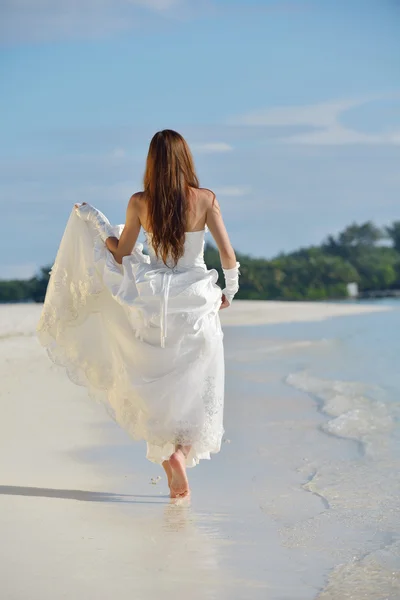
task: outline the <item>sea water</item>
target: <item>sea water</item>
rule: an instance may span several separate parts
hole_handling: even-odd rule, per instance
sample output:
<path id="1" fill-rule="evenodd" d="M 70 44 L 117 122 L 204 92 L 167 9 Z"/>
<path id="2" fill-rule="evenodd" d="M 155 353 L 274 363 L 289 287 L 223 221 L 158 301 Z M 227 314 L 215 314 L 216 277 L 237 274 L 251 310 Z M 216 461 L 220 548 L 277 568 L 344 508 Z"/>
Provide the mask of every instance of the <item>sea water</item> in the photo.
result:
<path id="1" fill-rule="evenodd" d="M 318 566 L 324 571 L 324 581 L 315 595 L 303 596 L 323 600 L 400 600 L 400 594 L 400 385 L 400 301 L 383 301 L 391 310 L 309 323 L 295 323 L 243 328 L 241 350 L 232 351 L 232 361 L 241 354 L 254 352 L 252 363 L 263 367 L 264 373 L 278 373 L 280 381 L 287 388 L 311 398 L 320 415 L 319 432 L 332 440 L 330 452 L 325 452 L 323 439 L 306 450 L 310 468 L 303 470 L 305 478 L 301 489 L 320 498 L 325 509 L 305 519 L 294 505 L 292 514 L 281 511 L 281 543 L 302 550 L 303 554 L 315 552 L 326 559 Z M 305 442 L 292 450 L 299 454 L 297 471 L 302 472 L 300 455 L 305 452 Z M 295 419 L 289 428 L 299 430 L 305 425 Z M 270 515 L 278 508 L 270 499 Z M 269 393 L 275 393 L 270 384 Z"/>

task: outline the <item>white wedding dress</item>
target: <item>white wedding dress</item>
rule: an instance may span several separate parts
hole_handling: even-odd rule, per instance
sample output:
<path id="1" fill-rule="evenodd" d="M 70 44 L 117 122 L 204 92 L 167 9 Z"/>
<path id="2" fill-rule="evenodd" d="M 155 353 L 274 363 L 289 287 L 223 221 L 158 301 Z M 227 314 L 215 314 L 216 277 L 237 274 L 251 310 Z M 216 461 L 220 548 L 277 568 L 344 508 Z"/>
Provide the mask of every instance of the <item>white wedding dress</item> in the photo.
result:
<path id="1" fill-rule="evenodd" d="M 76 384 L 86 386 L 91 396 L 103 401 L 115 420 L 135 439 L 144 439 L 147 443 L 147 459 L 160 464 L 172 454 L 176 444 L 192 446 L 185 463 L 190 467 L 220 450 L 223 428 L 224 374 L 223 338 L 219 315 L 222 291 L 217 284 L 218 273 L 215 269 L 208 270 L 204 262 L 204 231 L 189 232 L 185 234 L 184 254 L 173 268 L 158 260 L 151 245 L 151 234 L 146 234 L 149 255 L 143 254 L 143 244 L 137 243 L 131 255 L 124 257 L 122 265 L 117 263 L 90 223 L 81 220 L 73 210 L 66 227 L 51 274 L 41 317 L 37 330 L 39 339 L 53 361 L 65 367 L 70 378 Z M 113 229 L 118 239 L 124 226 L 118 226 Z"/>

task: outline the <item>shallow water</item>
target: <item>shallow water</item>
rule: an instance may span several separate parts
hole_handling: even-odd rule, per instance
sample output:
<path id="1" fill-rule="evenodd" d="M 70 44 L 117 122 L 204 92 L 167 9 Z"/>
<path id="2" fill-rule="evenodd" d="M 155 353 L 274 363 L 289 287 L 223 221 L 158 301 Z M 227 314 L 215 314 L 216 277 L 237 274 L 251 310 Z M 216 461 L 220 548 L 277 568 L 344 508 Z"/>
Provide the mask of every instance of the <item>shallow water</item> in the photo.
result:
<path id="1" fill-rule="evenodd" d="M 302 489 L 318 496 L 324 503 L 326 510 L 305 520 L 288 514 L 281 519 L 281 542 L 308 552 L 317 550 L 324 558 L 325 584 L 315 597 L 325 599 L 367 598 L 371 600 L 400 599 L 400 517 L 398 501 L 400 493 L 400 424 L 400 371 L 398 363 L 400 352 L 400 302 L 392 301 L 394 311 L 334 319 L 316 323 L 300 323 L 245 329 L 254 342 L 247 354 L 254 371 L 256 363 L 266 372 L 280 373 L 281 380 L 292 389 L 305 394 L 314 401 L 322 419 L 317 427 L 322 434 L 340 443 L 331 446 L 329 453 L 321 452 L 320 446 L 307 446 L 307 459 L 310 469 L 307 481 L 301 485 Z M 247 352 L 242 347 L 235 359 L 242 360 Z M 304 444 L 295 449 L 302 455 L 306 449 Z M 292 427 L 303 428 L 300 420 Z"/>

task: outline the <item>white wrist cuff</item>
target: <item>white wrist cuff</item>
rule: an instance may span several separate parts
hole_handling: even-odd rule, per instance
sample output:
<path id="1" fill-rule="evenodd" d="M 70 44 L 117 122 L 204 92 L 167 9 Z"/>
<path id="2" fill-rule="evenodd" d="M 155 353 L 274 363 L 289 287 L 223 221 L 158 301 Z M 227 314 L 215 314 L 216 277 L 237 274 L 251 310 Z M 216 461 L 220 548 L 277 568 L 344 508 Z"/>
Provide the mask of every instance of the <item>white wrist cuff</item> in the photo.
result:
<path id="1" fill-rule="evenodd" d="M 240 263 L 236 261 L 236 266 L 232 268 L 228 269 L 223 269 L 225 280 L 225 287 L 222 291 L 229 303 L 231 304 L 233 299 L 235 295 L 239 289 L 239 276 L 240 272 L 239 271 Z"/>

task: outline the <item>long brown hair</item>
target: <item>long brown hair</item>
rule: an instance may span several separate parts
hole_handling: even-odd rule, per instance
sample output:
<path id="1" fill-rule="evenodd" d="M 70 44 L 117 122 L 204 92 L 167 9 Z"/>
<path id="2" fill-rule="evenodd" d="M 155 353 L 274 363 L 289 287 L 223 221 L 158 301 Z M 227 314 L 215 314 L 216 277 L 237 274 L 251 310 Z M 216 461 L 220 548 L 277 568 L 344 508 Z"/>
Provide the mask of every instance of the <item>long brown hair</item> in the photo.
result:
<path id="1" fill-rule="evenodd" d="M 148 206 L 148 221 L 147 228 L 151 228 L 152 236 L 152 245 L 157 257 L 161 257 L 165 264 L 168 257 L 172 257 L 175 264 L 183 254 L 184 250 L 185 232 L 187 228 L 188 199 L 191 188 L 199 188 L 199 182 L 196 174 L 192 155 L 187 143 L 181 135 L 175 131 L 166 129 L 156 133 L 151 140 L 146 165 L 144 177 L 144 191 Z"/>

